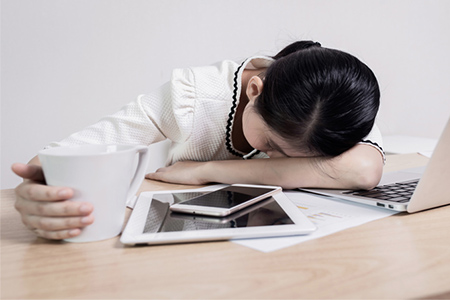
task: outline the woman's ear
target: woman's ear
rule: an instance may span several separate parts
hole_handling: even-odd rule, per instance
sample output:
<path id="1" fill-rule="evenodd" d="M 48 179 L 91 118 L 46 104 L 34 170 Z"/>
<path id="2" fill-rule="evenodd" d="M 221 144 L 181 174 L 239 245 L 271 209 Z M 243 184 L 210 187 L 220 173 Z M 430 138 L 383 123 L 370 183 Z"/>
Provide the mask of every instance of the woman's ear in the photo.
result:
<path id="1" fill-rule="evenodd" d="M 252 76 L 248 82 L 246 92 L 249 101 L 253 101 L 254 100 L 261 94 L 263 87 L 263 83 L 262 79 L 258 76 Z"/>

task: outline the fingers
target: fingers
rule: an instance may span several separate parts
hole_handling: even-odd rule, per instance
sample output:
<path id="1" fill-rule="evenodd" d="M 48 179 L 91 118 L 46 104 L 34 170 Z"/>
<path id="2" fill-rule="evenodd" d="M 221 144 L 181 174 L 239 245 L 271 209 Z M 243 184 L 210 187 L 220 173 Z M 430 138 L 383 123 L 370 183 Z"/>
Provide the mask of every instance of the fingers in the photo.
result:
<path id="1" fill-rule="evenodd" d="M 95 221 L 92 214 L 93 208 L 92 204 L 68 201 L 46 202 L 31 201 L 23 199 L 17 199 L 15 206 L 22 216 L 22 222 L 31 230 L 41 237 L 49 239 L 63 239 L 73 237 L 80 234 L 82 228 L 91 224 Z"/>
<path id="2" fill-rule="evenodd" d="M 145 177 L 145 178 L 154 180 L 158 180 L 162 181 L 162 178 L 166 169 L 167 168 L 163 167 L 156 170 L 155 172 L 146 174 Z"/>
<path id="3" fill-rule="evenodd" d="M 76 236 L 80 234 L 82 228 L 91 224 L 94 222 L 94 218 L 92 214 L 84 216 L 66 217 L 59 217 L 22 214 L 22 221 L 28 228 L 41 237 L 49 239 L 64 239 Z M 61 213 L 65 210 L 56 209 L 56 213 Z M 69 203 L 69 201 L 63 201 Z"/>
<path id="4" fill-rule="evenodd" d="M 37 165 L 17 163 L 14 163 L 11 167 L 12 171 L 17 175 L 25 179 L 29 179 L 35 181 L 42 182 L 46 181 L 45 180 L 41 167 Z"/>
<path id="5" fill-rule="evenodd" d="M 38 229 L 37 229 L 32 230 L 36 233 L 36 235 L 43 238 L 57 240 L 66 239 L 77 236 L 81 233 L 81 230 L 77 228 L 77 229 L 66 230 L 54 231 L 46 231 Z"/>
<path id="6" fill-rule="evenodd" d="M 145 177 L 148 179 L 155 180 L 172 183 L 185 184 L 194 184 L 196 185 L 209 183 L 201 177 L 202 173 L 199 168 L 203 164 L 199 162 L 177 162 L 169 167 L 160 168 L 153 173 L 148 173 Z"/>
<path id="7" fill-rule="evenodd" d="M 30 181 L 26 181 L 21 184 L 15 189 L 17 197 L 18 197 L 35 201 L 54 201 L 70 199 L 73 195 L 73 190 L 69 188 L 61 187 L 54 187 L 40 184 L 36 184 L 35 182 Z"/>
<path id="8" fill-rule="evenodd" d="M 79 235 L 81 231 L 80 229 L 93 223 L 95 218 L 91 215 L 93 208 L 92 204 L 88 203 L 64 200 L 52 201 L 45 201 L 41 198 L 37 198 L 37 201 L 20 197 L 16 197 L 15 207 L 22 216 L 22 221 L 27 227 L 35 232 L 38 236 L 50 239 L 63 239 L 73 237 Z M 47 186 L 43 186 L 33 183 L 32 185 L 42 188 L 48 188 Z M 29 193 L 35 196 L 37 194 L 45 195 L 45 193 L 37 192 L 39 193 Z M 53 195 L 51 191 L 49 195 Z M 46 197 L 48 199 L 53 197 Z"/>
<path id="9" fill-rule="evenodd" d="M 17 197 L 15 205 L 16 210 L 17 210 L 23 214 L 29 215 L 33 215 L 47 217 L 59 217 L 82 216 L 86 216 L 90 214 L 93 210 L 92 204 L 83 202 L 61 201 L 48 202 L 42 201 L 32 201 L 24 199 L 18 198 Z"/>
<path id="10" fill-rule="evenodd" d="M 94 217 L 90 215 L 82 217 L 63 217 L 59 218 L 51 217 L 45 217 L 29 215 L 27 216 L 23 216 L 22 220 L 25 225 L 38 236 L 49 239 L 56 239 L 56 240 L 69 238 L 74 237 L 80 234 L 82 228 L 91 224 L 94 222 Z"/>
<path id="11" fill-rule="evenodd" d="M 149 173 L 145 175 L 145 178 L 148 179 L 156 180 L 156 173 Z"/>
<path id="12" fill-rule="evenodd" d="M 167 179 L 164 173 L 160 172 L 155 172 L 157 173 L 150 173 L 145 176 L 146 179 L 157 180 L 155 181 L 169 182 L 176 183 Z"/>
<path id="13" fill-rule="evenodd" d="M 94 222 L 94 217 L 91 215 L 83 217 L 76 217 L 54 218 L 50 217 L 30 216 L 27 218 L 26 223 L 27 227 L 37 229 L 43 234 L 46 232 L 50 232 L 66 230 L 68 231 L 81 228 L 91 224 Z"/>
<path id="14" fill-rule="evenodd" d="M 32 180 L 26 180 L 15 189 L 16 197 L 15 208 L 21 215 L 23 223 L 31 230 L 41 237 L 49 239 L 63 239 L 73 237 L 79 235 L 82 228 L 91 224 L 94 222 L 94 218 L 91 214 L 94 208 L 90 203 L 74 201 L 67 201 L 75 195 L 73 189 L 62 187 L 53 187 L 42 184 Z M 20 164 L 15 164 L 12 168 L 16 173 L 25 177 L 36 179 L 40 177 L 35 175 L 41 172 L 40 167 L 36 168 Z"/>

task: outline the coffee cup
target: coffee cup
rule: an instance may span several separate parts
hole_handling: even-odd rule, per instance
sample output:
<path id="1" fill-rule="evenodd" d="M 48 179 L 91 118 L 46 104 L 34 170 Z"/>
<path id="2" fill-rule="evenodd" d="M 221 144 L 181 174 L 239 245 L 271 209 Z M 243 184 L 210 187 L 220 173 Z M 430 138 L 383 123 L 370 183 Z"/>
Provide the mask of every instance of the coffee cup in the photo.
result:
<path id="1" fill-rule="evenodd" d="M 139 145 L 82 145 L 78 146 L 67 146 L 51 148 L 40 151 L 38 155 L 41 162 L 46 183 L 51 186 L 71 187 L 74 191 L 74 195 L 70 201 L 81 201 L 91 203 L 94 207 L 94 223 L 83 228 L 80 235 L 65 240 L 71 242 L 87 242 L 104 240 L 115 237 L 121 232 L 124 221 L 127 201 L 135 196 L 144 178 L 149 158 L 148 147 Z"/>

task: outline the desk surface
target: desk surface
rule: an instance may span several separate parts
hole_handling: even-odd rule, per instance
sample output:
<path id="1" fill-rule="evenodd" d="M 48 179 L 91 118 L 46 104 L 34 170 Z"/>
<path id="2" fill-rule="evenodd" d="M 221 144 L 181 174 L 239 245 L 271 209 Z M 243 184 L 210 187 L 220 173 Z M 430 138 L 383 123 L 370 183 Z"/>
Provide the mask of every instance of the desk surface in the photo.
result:
<path id="1" fill-rule="evenodd" d="M 201 298 L 208 299 L 265 298 L 366 298 L 375 299 L 436 298 L 443 299 L 450 298 L 450 206 L 410 215 L 399 214 L 270 253 L 262 253 L 227 241 L 221 242 L 135 247 L 124 247 L 117 238 L 100 242 L 79 244 L 48 241 L 36 237 L 24 227 L 13 207 L 14 190 L 1 190 L 1 299 L 26 298 L 100 298 L 104 299 L 121 298 Z M 424 165 L 428 159 L 416 154 L 389 156 L 384 170 L 388 171 Z M 140 190 L 156 190 L 186 188 L 186 186 L 159 183 L 146 180 Z"/>

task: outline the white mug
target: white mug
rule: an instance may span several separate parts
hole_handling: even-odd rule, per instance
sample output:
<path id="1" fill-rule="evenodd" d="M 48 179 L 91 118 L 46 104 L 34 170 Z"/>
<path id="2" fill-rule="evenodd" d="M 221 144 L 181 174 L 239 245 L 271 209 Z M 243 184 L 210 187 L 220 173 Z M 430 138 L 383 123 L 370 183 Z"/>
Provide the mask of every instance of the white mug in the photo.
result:
<path id="1" fill-rule="evenodd" d="M 38 155 L 42 165 L 45 179 L 48 185 L 69 187 L 74 190 L 74 195 L 71 201 L 80 201 L 92 203 L 94 207 L 94 223 L 83 228 L 80 235 L 64 240 L 72 242 L 83 242 L 98 241 L 112 238 L 120 234 L 124 222 L 127 200 L 135 196 L 144 178 L 149 158 L 149 154 L 147 146 L 125 145 L 82 145 L 51 148 L 40 151 Z M 136 165 L 137 153 L 138 160 Z"/>

